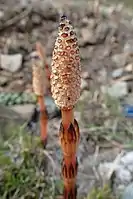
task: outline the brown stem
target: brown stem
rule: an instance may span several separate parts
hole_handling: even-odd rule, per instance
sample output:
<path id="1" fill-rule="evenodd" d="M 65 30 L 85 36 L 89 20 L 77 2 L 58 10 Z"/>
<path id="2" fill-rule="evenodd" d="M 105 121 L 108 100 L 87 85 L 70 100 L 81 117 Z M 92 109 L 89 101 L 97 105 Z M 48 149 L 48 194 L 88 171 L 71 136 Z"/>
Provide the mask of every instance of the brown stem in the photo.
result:
<path id="1" fill-rule="evenodd" d="M 63 153 L 62 170 L 62 175 L 64 183 L 64 187 L 63 198 L 66 199 L 76 199 L 77 195 L 76 183 L 76 179 L 78 167 L 78 164 L 76 156 L 76 152 L 79 141 L 79 129 L 77 121 L 74 118 L 74 110 L 72 109 L 68 110 L 61 110 L 62 114 L 62 121 L 60 127 L 59 138 L 60 140 Z"/>
<path id="2" fill-rule="evenodd" d="M 62 109 L 61 111 L 62 115 L 62 122 L 64 129 L 68 129 L 68 128 L 72 122 L 73 125 L 74 119 L 74 113 L 73 109 L 65 110 Z"/>
<path id="3" fill-rule="evenodd" d="M 44 97 L 42 96 L 38 96 L 38 101 L 40 108 L 40 128 L 41 140 L 45 148 L 47 141 L 47 125 L 48 121 L 47 117 L 45 104 L 44 101 Z"/>

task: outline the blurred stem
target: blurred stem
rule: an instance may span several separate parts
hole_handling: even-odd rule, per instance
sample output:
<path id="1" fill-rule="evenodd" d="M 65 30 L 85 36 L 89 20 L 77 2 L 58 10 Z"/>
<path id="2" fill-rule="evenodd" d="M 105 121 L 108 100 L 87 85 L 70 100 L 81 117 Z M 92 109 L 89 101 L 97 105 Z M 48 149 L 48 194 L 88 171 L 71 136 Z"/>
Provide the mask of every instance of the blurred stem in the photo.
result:
<path id="1" fill-rule="evenodd" d="M 41 135 L 41 140 L 45 148 L 47 141 L 47 126 L 48 120 L 46 111 L 46 107 L 44 101 L 44 97 L 42 96 L 38 96 L 38 103 L 40 107 L 40 135 L 41 133 L 40 137 Z"/>

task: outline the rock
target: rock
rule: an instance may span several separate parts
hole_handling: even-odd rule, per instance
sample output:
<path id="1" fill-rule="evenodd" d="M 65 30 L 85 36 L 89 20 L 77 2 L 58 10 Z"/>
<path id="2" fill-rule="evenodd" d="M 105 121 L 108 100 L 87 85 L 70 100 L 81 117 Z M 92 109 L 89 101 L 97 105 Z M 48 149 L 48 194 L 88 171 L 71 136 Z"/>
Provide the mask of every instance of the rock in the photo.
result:
<path id="1" fill-rule="evenodd" d="M 132 199 L 133 197 L 133 183 L 130 183 L 125 189 L 122 195 L 121 199 Z"/>
<path id="2" fill-rule="evenodd" d="M 19 71 L 18 73 L 13 74 L 13 77 L 16 79 L 22 79 L 24 76 L 25 75 L 23 71 Z"/>
<path id="3" fill-rule="evenodd" d="M 85 17 L 81 19 L 81 25 L 82 27 L 86 27 L 88 25 L 88 21 L 89 21 L 87 17 Z"/>
<path id="4" fill-rule="evenodd" d="M 36 57 L 37 55 L 37 51 L 32 51 L 29 55 L 29 60 Z"/>
<path id="5" fill-rule="evenodd" d="M 82 40 L 80 41 L 80 45 L 83 46 L 88 44 L 95 45 L 95 44 L 103 42 L 103 41 L 106 37 L 109 30 L 109 26 L 105 23 L 100 23 L 95 30 L 95 27 L 96 25 L 94 21 L 92 19 L 92 21 L 88 26 L 87 28 L 82 28 L 81 31 Z"/>
<path id="6" fill-rule="evenodd" d="M 86 28 L 82 28 L 81 30 L 81 34 L 82 38 L 80 42 L 80 46 L 84 46 L 88 44 L 96 44 L 97 40 L 96 42 L 96 38 L 93 31 Z"/>
<path id="7" fill-rule="evenodd" d="M 4 11 L 0 10 L 0 20 L 4 18 Z"/>
<path id="8" fill-rule="evenodd" d="M 92 30 L 96 28 L 97 23 L 95 19 L 96 18 L 89 18 L 86 16 L 82 19 L 81 20 L 81 27 L 87 27 L 88 25 L 89 29 L 93 29 Z"/>
<path id="9" fill-rule="evenodd" d="M 16 79 L 18 80 L 13 80 L 9 85 L 7 89 L 7 91 L 9 91 L 10 93 L 11 90 L 17 92 L 23 92 L 25 87 L 25 83 L 23 79 Z"/>
<path id="10" fill-rule="evenodd" d="M 84 72 L 83 71 L 81 75 L 83 79 L 88 79 L 90 77 L 90 73 L 87 71 Z"/>
<path id="11" fill-rule="evenodd" d="M 129 170 L 132 174 L 133 176 L 133 164 L 131 164 L 127 165 L 128 172 Z"/>
<path id="12" fill-rule="evenodd" d="M 47 20 L 51 20 L 56 21 L 58 19 L 59 15 L 58 10 L 57 12 L 56 6 L 55 6 L 51 3 L 52 2 L 47 0 L 43 1 L 39 0 L 40 1 L 34 1 L 33 6 L 33 10 L 34 8 L 35 12 L 39 13 L 43 18 Z"/>
<path id="13" fill-rule="evenodd" d="M 114 79 L 117 78 L 121 77 L 124 71 L 124 69 L 122 68 L 118 68 L 120 69 L 117 69 L 112 72 L 112 76 Z"/>
<path id="14" fill-rule="evenodd" d="M 124 98 L 124 103 L 126 104 L 133 105 L 133 93 L 129 93 L 131 94 L 128 94 L 128 96 Z"/>
<path id="15" fill-rule="evenodd" d="M 84 90 L 81 95 L 79 99 L 79 101 L 84 101 L 84 100 L 89 98 L 90 96 L 90 92 L 86 90 Z"/>
<path id="16" fill-rule="evenodd" d="M 88 59 L 91 59 L 93 55 L 94 51 L 94 49 L 91 45 L 91 47 L 89 46 L 85 48 L 84 47 L 80 47 L 81 60 L 87 60 L 88 62 Z M 81 42 L 82 42 L 82 41 L 81 40 Z"/>
<path id="17" fill-rule="evenodd" d="M 127 82 L 117 82 L 112 85 L 108 87 L 106 86 L 102 86 L 101 89 L 103 93 L 106 93 L 112 97 L 119 98 L 121 98 L 127 95 L 128 91 L 128 87 Z"/>
<path id="18" fill-rule="evenodd" d="M 109 183 L 108 179 L 109 180 L 111 180 L 112 183 L 113 181 L 112 190 L 113 188 L 113 193 L 115 193 L 118 197 L 119 199 L 119 197 L 125 188 L 125 186 L 129 184 L 130 182 L 131 184 L 132 178 L 132 173 L 127 169 L 128 168 L 124 166 L 126 165 L 122 165 L 121 160 L 124 157 L 120 158 L 120 159 L 116 165 L 113 160 L 113 162 L 108 162 L 100 163 L 98 167 L 98 171 L 104 183 Z M 111 176 L 110 175 L 111 179 L 109 177 L 109 173 L 112 169 L 114 170 L 113 174 L 115 174 Z"/>
<path id="19" fill-rule="evenodd" d="M 12 76 L 12 73 L 8 71 L 2 70 L 1 72 L 0 70 L 0 74 L 3 74 L 1 75 L 9 78 Z M 15 75 L 16 75 L 16 74 L 15 73 Z"/>
<path id="20" fill-rule="evenodd" d="M 9 79 L 8 77 L 2 76 L 0 78 L 0 86 L 3 86 L 8 83 Z"/>
<path id="21" fill-rule="evenodd" d="M 81 79 L 81 89 L 82 91 L 88 88 L 88 84 L 86 80 L 85 79 Z"/>
<path id="22" fill-rule="evenodd" d="M 109 31 L 109 25 L 106 23 L 99 23 L 99 24 L 96 29 L 96 37 L 97 43 L 100 43 L 104 41 Z"/>
<path id="23" fill-rule="evenodd" d="M 90 49 L 82 47 L 80 49 L 81 59 L 84 60 L 88 60 L 92 53 L 91 49 L 89 48 Z M 82 44 L 82 41 L 81 42 Z"/>
<path id="24" fill-rule="evenodd" d="M 126 72 L 132 72 L 133 70 L 133 64 L 129 63 L 131 64 L 126 65 L 124 69 Z"/>
<path id="25" fill-rule="evenodd" d="M 36 25 L 40 25 L 42 20 L 40 16 L 36 14 L 33 14 L 31 19 L 33 24 Z"/>
<path id="26" fill-rule="evenodd" d="M 7 140 L 7 134 L 9 138 L 10 137 L 12 137 L 9 135 L 14 135 L 11 133 L 13 133 L 15 129 L 20 129 L 20 125 L 21 127 L 25 122 L 26 121 L 22 118 L 21 117 L 19 114 L 12 110 L 8 107 L 1 105 L 0 106 L 0 134 L 1 132 L 4 136 L 5 137 L 1 136 Z"/>
<path id="27" fill-rule="evenodd" d="M 0 105 L 0 118 L 7 119 L 12 119 L 12 120 L 20 118 L 20 114 L 16 112 L 10 108 L 5 106 L 1 104 Z"/>
<path id="28" fill-rule="evenodd" d="M 32 93 L 33 89 L 32 90 L 32 85 L 30 84 L 26 84 L 25 88 L 25 92 L 28 93 Z"/>
<path id="29" fill-rule="evenodd" d="M 123 52 L 128 55 L 133 55 L 133 40 L 129 40 L 125 43 L 124 47 Z"/>
<path id="30" fill-rule="evenodd" d="M 11 55 L 7 55 L 1 54 L 0 59 L 1 57 L 1 68 L 11 72 L 14 73 L 12 72 L 16 72 L 21 68 L 22 64 L 22 55 L 20 54 Z"/>
<path id="31" fill-rule="evenodd" d="M 28 119 L 29 119 L 29 118 L 31 115 L 34 109 L 35 105 L 31 104 L 25 104 L 21 105 L 16 105 L 10 106 L 11 111 L 12 110 L 21 116 L 21 118 Z"/>
<path id="32" fill-rule="evenodd" d="M 121 196 L 126 186 L 127 185 L 121 184 L 115 184 L 113 187 L 113 192 L 115 196 L 118 196 L 116 197 L 121 199 Z"/>
<path id="33" fill-rule="evenodd" d="M 121 163 L 125 165 L 125 166 L 129 166 L 127 165 L 132 164 L 133 166 L 133 151 L 129 152 L 124 156 L 121 158 Z"/>
<path id="34" fill-rule="evenodd" d="M 97 80 L 98 82 L 104 84 L 102 83 L 107 81 L 107 70 L 104 68 L 100 70 L 98 74 Z"/>
<path id="35" fill-rule="evenodd" d="M 117 164 L 116 164 L 113 162 L 103 162 L 105 163 L 100 163 L 98 167 L 98 171 L 104 183 L 108 183 L 110 179 L 114 176 L 112 175 L 115 174 L 115 181 L 117 180 L 118 182 L 118 178 L 121 177 L 122 177 L 122 173 L 120 172 L 124 169 L 123 168 L 119 163 Z M 122 180 L 129 179 L 130 182 L 131 173 L 127 170 L 126 169 L 125 171 L 125 175 L 124 177 L 126 178 L 122 178 Z M 127 177 L 126 175 L 126 171 L 127 171 Z M 119 178 L 119 183 L 121 182 Z M 113 171 L 112 172 L 112 173 L 109 172 Z M 118 173 L 119 172 L 121 173 Z"/>
<path id="36" fill-rule="evenodd" d="M 118 169 L 117 169 L 115 173 L 116 175 L 117 180 L 121 182 L 118 183 L 122 184 L 126 184 L 131 182 L 132 178 L 131 172 L 124 168 L 120 168 Z"/>
<path id="37" fill-rule="evenodd" d="M 96 20 L 93 18 L 89 18 L 88 22 L 88 26 L 90 30 L 94 30 L 96 28 L 97 24 Z"/>
<path id="38" fill-rule="evenodd" d="M 22 19 L 21 19 L 19 23 L 18 22 L 17 27 L 19 31 L 20 32 L 24 33 L 26 31 L 27 27 L 29 24 L 28 25 L 29 19 L 30 18 L 26 17 Z M 31 28 L 31 24 L 30 22 L 30 26 Z"/>
<path id="39" fill-rule="evenodd" d="M 126 63 L 127 59 L 127 55 L 124 53 L 120 53 L 122 54 L 116 54 L 112 56 L 112 60 L 116 65 L 116 66 L 120 67 L 124 67 Z"/>

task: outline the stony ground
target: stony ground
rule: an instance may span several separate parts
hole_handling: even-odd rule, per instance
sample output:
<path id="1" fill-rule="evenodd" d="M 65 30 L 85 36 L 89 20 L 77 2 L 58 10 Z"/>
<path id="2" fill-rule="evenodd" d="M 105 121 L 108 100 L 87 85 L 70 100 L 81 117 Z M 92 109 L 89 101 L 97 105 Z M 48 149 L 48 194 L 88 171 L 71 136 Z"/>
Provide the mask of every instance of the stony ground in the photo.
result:
<path id="1" fill-rule="evenodd" d="M 75 27 L 78 36 L 81 56 L 82 70 L 82 74 L 81 97 L 75 111 L 75 116 L 79 122 L 81 129 L 81 143 L 79 147 L 79 176 L 78 174 L 79 195 L 85 196 L 93 186 L 101 182 L 97 168 L 100 162 L 106 161 L 113 161 L 127 143 L 132 137 L 132 133 L 128 132 L 128 136 L 124 134 L 123 126 L 131 130 L 131 126 L 127 124 L 127 121 L 120 117 L 117 112 L 118 104 L 117 100 L 110 98 L 104 97 L 104 93 L 108 93 L 111 97 L 115 97 L 122 102 L 132 104 L 133 72 L 133 21 L 130 12 L 126 13 L 118 7 L 118 8 L 100 6 L 100 13 L 92 4 L 82 3 L 71 3 L 62 7 L 62 0 L 52 4 L 45 1 L 39 1 L 39 4 L 34 1 L 16 1 L 15 5 L 8 1 L 0 1 L 0 87 L 0 91 L 9 92 L 13 91 L 18 92 L 23 91 L 28 92 L 32 92 L 32 78 L 30 56 L 35 49 L 35 42 L 40 41 L 45 48 L 48 62 L 50 65 L 52 52 L 57 32 L 59 17 L 62 13 L 67 14 Z M 60 148 L 58 142 L 58 131 L 60 119 L 54 119 L 49 122 L 49 140 L 47 150 L 55 162 L 56 167 L 55 171 L 59 179 L 61 155 Z M 22 107 L 12 107 L 13 110 L 8 110 L 4 107 L 0 114 L 0 118 L 9 119 L 14 115 L 14 119 L 18 117 L 17 113 L 23 118 L 30 114 L 34 107 L 33 105 L 25 105 Z M 132 176 L 128 174 L 130 176 L 127 184 L 132 181 Z M 120 133 L 122 133 L 122 138 Z"/>

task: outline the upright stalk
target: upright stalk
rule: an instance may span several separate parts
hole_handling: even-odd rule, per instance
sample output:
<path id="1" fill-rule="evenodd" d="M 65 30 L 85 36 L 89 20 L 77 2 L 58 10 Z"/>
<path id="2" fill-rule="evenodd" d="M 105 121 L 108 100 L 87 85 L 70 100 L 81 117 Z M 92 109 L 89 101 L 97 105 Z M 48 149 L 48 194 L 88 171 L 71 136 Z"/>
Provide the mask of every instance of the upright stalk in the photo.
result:
<path id="1" fill-rule="evenodd" d="M 36 94 L 38 101 L 38 102 L 40 109 L 40 135 L 43 146 L 45 147 L 47 142 L 47 124 L 48 122 L 46 110 L 44 97 L 49 81 L 48 83 L 49 73 L 48 68 L 46 67 L 46 63 L 45 54 L 43 53 L 43 49 L 40 43 L 37 43 L 36 48 L 36 53 L 37 53 L 35 57 L 33 59 L 32 57 L 33 65 L 33 89 L 35 94 Z"/>
<path id="2" fill-rule="evenodd" d="M 47 62 L 47 61 L 45 49 L 43 47 L 40 42 L 37 42 L 36 44 L 36 48 L 38 55 L 42 61 L 45 67 L 46 77 L 48 79 L 47 83 L 50 84 L 50 80 L 49 82 L 51 73 Z"/>
<path id="3" fill-rule="evenodd" d="M 41 141 L 44 147 L 46 147 L 47 141 L 47 129 L 48 119 L 46 109 L 44 100 L 44 96 L 38 96 L 38 103 L 40 107 L 40 133 Z"/>
<path id="4" fill-rule="evenodd" d="M 62 121 L 60 125 L 59 136 L 60 141 L 63 154 L 62 167 L 62 175 L 64 183 L 64 187 L 63 198 L 66 199 L 76 199 L 77 197 L 76 179 L 78 167 L 78 164 L 76 154 L 80 136 L 78 124 L 74 116 L 74 107 L 80 95 L 81 75 L 80 77 L 81 70 L 79 52 L 78 44 L 76 35 L 70 22 L 66 16 L 62 16 L 60 22 L 58 36 L 56 40 L 54 49 L 53 53 L 52 64 L 51 83 L 51 87 L 52 95 L 54 99 L 56 104 L 61 108 L 62 116 Z"/>
<path id="5" fill-rule="evenodd" d="M 76 120 L 74 118 L 74 109 L 67 110 L 63 110 L 62 108 L 62 122 L 60 126 L 60 132 L 59 136 L 63 152 L 64 158 L 63 156 L 62 167 L 62 175 L 64 182 L 64 194 L 63 192 L 64 199 L 76 199 L 77 192 L 76 183 L 76 177 L 78 168 L 78 164 L 76 156 L 76 151 L 79 141 L 79 137 L 80 137 L 78 124 Z"/>

